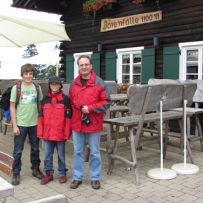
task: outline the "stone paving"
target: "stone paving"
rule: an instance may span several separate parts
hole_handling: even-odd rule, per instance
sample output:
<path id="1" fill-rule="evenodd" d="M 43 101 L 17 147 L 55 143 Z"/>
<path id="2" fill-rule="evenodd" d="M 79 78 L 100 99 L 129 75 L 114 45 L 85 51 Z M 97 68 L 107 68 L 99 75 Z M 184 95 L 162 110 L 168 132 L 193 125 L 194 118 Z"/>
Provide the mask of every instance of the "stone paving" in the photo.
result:
<path id="1" fill-rule="evenodd" d="M 159 145 L 155 144 L 146 146 L 144 145 L 142 150 L 138 152 L 139 173 L 141 182 L 138 186 L 133 183 L 133 172 L 122 163 L 118 161 L 115 162 L 115 167 L 112 175 L 107 175 L 107 159 L 105 153 L 102 153 L 103 166 L 101 182 L 102 186 L 100 190 L 93 190 L 89 184 L 88 173 L 88 163 L 85 163 L 85 174 L 83 184 L 78 189 L 74 190 L 70 189 L 70 185 L 72 172 L 71 166 L 72 156 L 72 144 L 67 144 L 66 160 L 69 169 L 68 174 L 69 181 L 64 184 L 59 184 L 57 176 L 57 160 L 55 155 L 54 160 L 54 165 L 56 170 L 53 181 L 46 185 L 40 185 L 39 181 L 31 175 L 29 156 L 30 152 L 29 143 L 25 143 L 24 153 L 22 159 L 23 165 L 21 173 L 21 184 L 14 187 L 14 196 L 8 198 L 8 203 L 24 203 L 57 194 L 64 194 L 70 202 L 83 203 L 85 202 L 90 203 L 114 203 L 112 202 L 121 203 L 161 203 L 178 202 L 187 203 L 191 202 L 196 203 L 203 203 L 203 153 L 200 149 L 200 145 L 198 141 L 195 142 L 191 143 L 191 146 L 196 164 L 200 167 L 200 172 L 195 175 L 178 175 L 175 179 L 169 180 L 157 180 L 151 179 L 146 176 L 147 171 L 152 168 L 156 168 L 160 166 L 160 160 Z M 175 163 L 183 162 L 183 158 L 182 149 L 169 146 L 167 151 L 167 155 L 164 161 L 164 167 L 170 167 Z M 9 131 L 5 137 L 1 132 L 0 135 L 0 150 L 12 154 L 13 146 L 13 137 L 9 128 Z M 0 172 L 0 176 L 9 181 L 12 179 Z M 41 160 L 43 160 L 43 150 L 41 150 Z M 43 161 L 41 167 L 43 167 Z"/>

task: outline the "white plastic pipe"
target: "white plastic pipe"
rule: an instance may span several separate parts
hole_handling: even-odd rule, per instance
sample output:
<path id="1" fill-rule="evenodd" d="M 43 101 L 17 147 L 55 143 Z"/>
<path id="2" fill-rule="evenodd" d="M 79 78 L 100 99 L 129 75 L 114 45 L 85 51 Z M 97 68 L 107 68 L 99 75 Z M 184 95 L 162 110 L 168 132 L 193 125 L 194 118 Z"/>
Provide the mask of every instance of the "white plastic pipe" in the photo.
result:
<path id="1" fill-rule="evenodd" d="M 187 100 L 184 100 L 183 112 L 184 126 L 184 130 L 183 128 L 184 134 L 184 167 L 186 167 L 186 156 L 187 154 L 186 143 L 187 139 L 186 141 L 187 138 L 186 133 L 186 112 Z"/>
<path id="2" fill-rule="evenodd" d="M 162 173 L 163 171 L 163 128 L 162 123 L 163 125 L 162 110 L 162 103 L 164 102 L 160 101 L 160 152 L 161 150 L 160 155 L 160 168 Z"/>

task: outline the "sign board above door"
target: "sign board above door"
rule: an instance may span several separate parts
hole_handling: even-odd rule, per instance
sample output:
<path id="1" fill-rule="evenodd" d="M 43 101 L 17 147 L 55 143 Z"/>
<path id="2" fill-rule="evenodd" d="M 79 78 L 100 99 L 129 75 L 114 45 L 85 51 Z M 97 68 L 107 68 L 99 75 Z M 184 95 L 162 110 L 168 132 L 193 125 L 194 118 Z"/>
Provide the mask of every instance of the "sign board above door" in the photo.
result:
<path id="1" fill-rule="evenodd" d="M 157 11 L 155 12 L 151 12 L 135 15 L 128 16 L 124 17 L 108 19 L 102 19 L 101 22 L 101 32 L 105 32 L 120 29 L 125 28 L 131 26 L 138 25 L 142 24 L 149 23 L 162 20 L 162 11 Z"/>

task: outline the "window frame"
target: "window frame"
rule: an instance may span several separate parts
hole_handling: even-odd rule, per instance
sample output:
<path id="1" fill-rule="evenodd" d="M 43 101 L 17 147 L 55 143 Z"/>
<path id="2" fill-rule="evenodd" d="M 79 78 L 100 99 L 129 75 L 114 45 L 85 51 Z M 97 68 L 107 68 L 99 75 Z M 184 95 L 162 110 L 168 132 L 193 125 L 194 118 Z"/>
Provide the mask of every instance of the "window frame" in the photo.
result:
<path id="1" fill-rule="evenodd" d="M 116 78 L 118 83 L 122 83 L 122 55 L 127 54 L 135 54 L 136 51 L 140 51 L 143 52 L 142 51 L 144 48 L 144 46 L 139 46 L 141 47 L 134 47 L 126 48 L 116 49 L 117 57 L 118 55 L 116 62 Z M 133 72 L 132 74 L 132 69 L 130 69 L 130 82 L 132 85 L 131 77 L 132 79 Z M 132 66 L 133 64 L 130 64 L 132 63 L 134 62 L 132 60 L 129 65 Z M 141 73 L 140 77 L 142 77 L 142 66 L 141 69 Z M 142 53 L 141 53 L 141 57 L 142 57 Z"/>
<path id="2" fill-rule="evenodd" d="M 202 81 L 203 73 L 203 41 L 197 41 L 195 42 L 191 42 L 179 43 L 179 48 L 181 52 L 180 56 L 179 57 L 180 64 L 179 65 L 179 79 L 182 80 L 186 80 L 186 75 L 187 55 L 187 51 L 189 50 L 198 49 L 198 58 L 199 56 L 198 65 L 198 78 L 196 79 L 201 79 Z"/>

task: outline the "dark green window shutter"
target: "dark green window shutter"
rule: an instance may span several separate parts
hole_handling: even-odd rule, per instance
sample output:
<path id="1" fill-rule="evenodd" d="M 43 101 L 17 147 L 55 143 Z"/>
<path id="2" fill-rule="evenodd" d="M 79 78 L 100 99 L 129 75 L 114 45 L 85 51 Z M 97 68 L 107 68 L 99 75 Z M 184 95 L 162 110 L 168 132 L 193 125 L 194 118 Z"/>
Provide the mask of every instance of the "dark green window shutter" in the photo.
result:
<path id="1" fill-rule="evenodd" d="M 150 49 L 146 49 L 142 50 L 142 64 L 141 69 L 142 67 L 141 74 L 141 84 L 147 84 L 149 79 L 155 77 L 155 49 L 153 48 L 148 48 Z"/>
<path id="2" fill-rule="evenodd" d="M 179 79 L 179 47 L 166 47 L 168 48 L 164 48 L 163 53 L 163 79 Z"/>
<path id="3" fill-rule="evenodd" d="M 106 52 L 105 55 L 105 80 L 112 81 L 116 81 L 116 62 L 117 56 L 116 52 Z"/>
<path id="4" fill-rule="evenodd" d="M 91 55 L 92 62 L 93 66 L 93 69 L 96 73 L 96 75 L 100 76 L 100 54 L 99 53 L 95 53 Z"/>
<path id="5" fill-rule="evenodd" d="M 74 79 L 74 59 L 73 55 L 69 55 L 67 56 L 66 57 L 66 81 L 69 82 Z"/>

